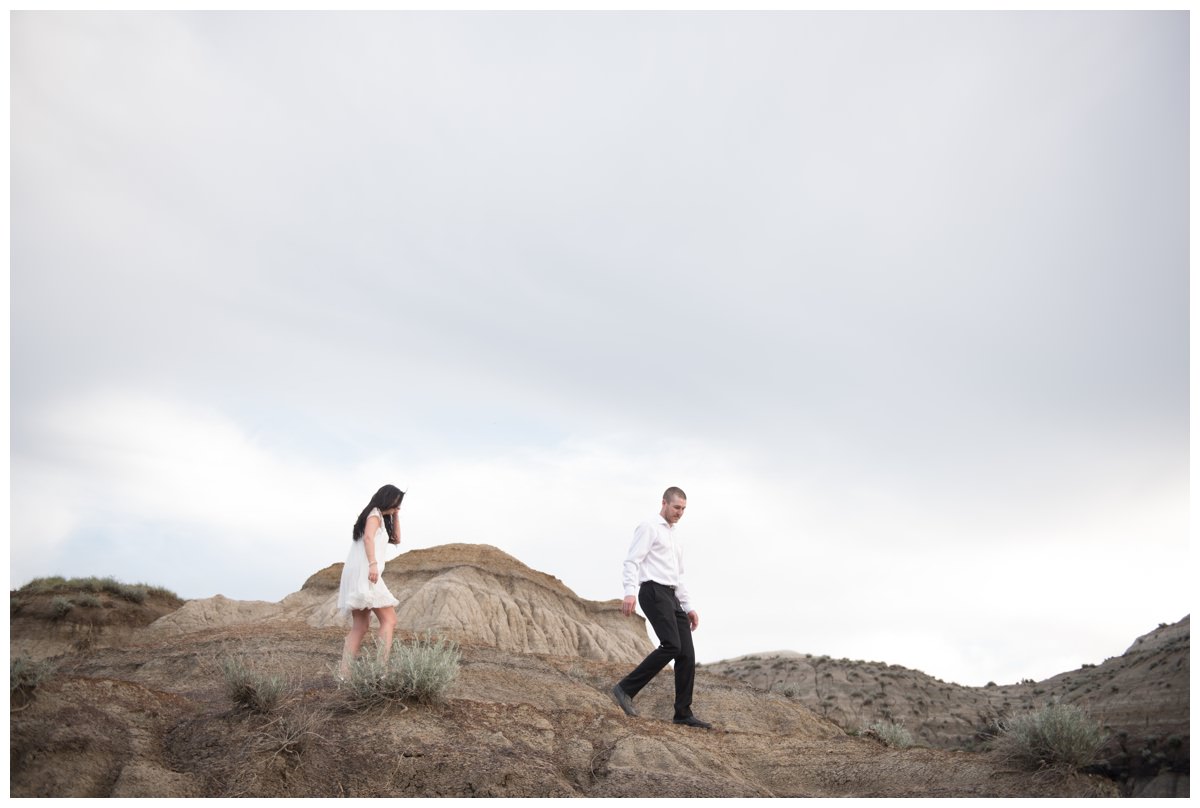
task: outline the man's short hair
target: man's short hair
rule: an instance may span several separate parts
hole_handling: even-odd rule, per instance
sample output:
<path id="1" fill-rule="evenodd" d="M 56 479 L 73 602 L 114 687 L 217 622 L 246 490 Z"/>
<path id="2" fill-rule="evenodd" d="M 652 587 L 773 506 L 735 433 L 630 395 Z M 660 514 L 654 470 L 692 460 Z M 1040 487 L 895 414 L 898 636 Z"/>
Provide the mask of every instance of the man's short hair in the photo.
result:
<path id="1" fill-rule="evenodd" d="M 685 500 L 687 499 L 685 492 L 679 487 L 672 486 L 667 489 L 666 490 L 663 495 L 663 502 L 669 502 L 673 498 Z"/>

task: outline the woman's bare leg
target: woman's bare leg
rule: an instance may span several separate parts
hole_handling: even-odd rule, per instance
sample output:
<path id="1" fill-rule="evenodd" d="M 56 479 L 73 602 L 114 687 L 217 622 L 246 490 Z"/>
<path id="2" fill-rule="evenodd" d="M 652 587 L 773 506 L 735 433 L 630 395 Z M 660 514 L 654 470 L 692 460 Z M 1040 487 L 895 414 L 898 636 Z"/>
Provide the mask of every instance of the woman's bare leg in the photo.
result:
<path id="1" fill-rule="evenodd" d="M 363 640 L 369 628 L 370 616 L 370 611 L 366 609 L 352 611 L 352 626 L 346 638 L 341 664 L 339 669 L 342 676 L 347 678 L 350 674 L 350 663 L 358 654 Z"/>
<path id="2" fill-rule="evenodd" d="M 378 637 L 379 645 L 379 658 L 381 662 L 386 662 L 389 656 L 392 645 L 393 635 L 397 620 L 394 606 L 374 610 L 380 625 Z"/>

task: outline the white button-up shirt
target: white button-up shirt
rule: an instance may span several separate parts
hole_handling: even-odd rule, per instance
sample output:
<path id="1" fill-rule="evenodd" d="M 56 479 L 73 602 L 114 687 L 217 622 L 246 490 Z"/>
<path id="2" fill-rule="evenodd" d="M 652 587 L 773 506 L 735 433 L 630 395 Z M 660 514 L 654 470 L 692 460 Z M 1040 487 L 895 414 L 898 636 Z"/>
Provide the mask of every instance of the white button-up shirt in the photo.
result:
<path id="1" fill-rule="evenodd" d="M 633 540 L 623 566 L 623 583 L 625 596 L 636 596 L 641 583 L 649 580 L 675 587 L 675 594 L 685 613 L 693 610 L 683 579 L 684 566 L 681 548 L 676 540 L 674 528 L 659 514 L 652 519 L 642 523 L 636 528 Z"/>

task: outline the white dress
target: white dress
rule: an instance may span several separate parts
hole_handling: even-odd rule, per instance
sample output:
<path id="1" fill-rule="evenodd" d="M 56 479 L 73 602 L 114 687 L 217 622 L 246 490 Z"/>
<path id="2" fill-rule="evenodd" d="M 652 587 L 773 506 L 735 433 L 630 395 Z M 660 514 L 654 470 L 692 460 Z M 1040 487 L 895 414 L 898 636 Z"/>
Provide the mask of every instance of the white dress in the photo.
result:
<path id="1" fill-rule="evenodd" d="M 346 617 L 351 610 L 383 608 L 398 605 L 398 601 L 388 589 L 383 579 L 385 552 L 389 538 L 380 509 L 373 509 L 367 517 L 374 516 L 380 521 L 373 539 L 366 537 L 353 541 L 342 572 L 338 600 L 338 610 Z M 378 564 L 379 579 L 373 584 L 368 580 L 369 564 L 364 543 L 369 540 L 374 541 L 374 556 Z"/>

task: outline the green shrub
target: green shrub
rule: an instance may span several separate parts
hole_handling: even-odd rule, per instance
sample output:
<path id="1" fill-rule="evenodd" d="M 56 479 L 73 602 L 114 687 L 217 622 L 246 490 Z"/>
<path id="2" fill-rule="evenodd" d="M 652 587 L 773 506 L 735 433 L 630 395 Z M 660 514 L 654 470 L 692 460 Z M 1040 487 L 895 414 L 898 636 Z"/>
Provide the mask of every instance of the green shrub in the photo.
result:
<path id="1" fill-rule="evenodd" d="M 135 603 L 143 603 L 147 595 L 147 586 L 140 584 L 123 584 L 110 576 L 102 578 L 71 579 L 68 583 L 97 592 L 102 591 Z"/>
<path id="2" fill-rule="evenodd" d="M 443 638 L 434 639 L 430 634 L 407 643 L 395 640 L 387 661 L 381 661 L 374 654 L 363 654 L 351 664 L 349 677 L 342 682 L 353 705 L 365 707 L 388 701 L 411 700 L 423 703 L 441 702 L 458 675 L 461 656 L 457 645 Z"/>
<path id="3" fill-rule="evenodd" d="M 266 714 L 272 712 L 279 704 L 286 690 L 286 682 L 282 677 L 265 675 L 248 667 L 244 659 L 238 656 L 224 657 L 221 662 L 226 694 L 236 706 L 258 713 Z"/>
<path id="4" fill-rule="evenodd" d="M 93 594 L 89 593 L 85 593 L 77 597 L 76 601 L 77 605 L 84 607 L 101 607 L 101 600 Z"/>
<path id="5" fill-rule="evenodd" d="M 776 682 L 769 687 L 767 691 L 778 693 L 788 698 L 795 698 L 798 694 L 798 690 L 794 684 L 787 682 Z"/>
<path id="6" fill-rule="evenodd" d="M 59 576 L 48 577 L 33 579 L 22 587 L 20 591 L 27 591 L 32 593 L 53 591 L 65 587 L 67 580 Z"/>
<path id="7" fill-rule="evenodd" d="M 73 602 L 69 599 L 61 596 L 56 596 L 51 600 L 50 608 L 52 616 L 56 619 L 62 619 L 74 606 Z"/>
<path id="8" fill-rule="evenodd" d="M 1072 705 L 1056 703 L 1002 722 L 992 746 L 1005 757 L 1029 769 L 1077 769 L 1093 763 L 1106 739 L 1099 724 L 1079 708 Z"/>
<path id="9" fill-rule="evenodd" d="M 146 600 L 147 594 L 147 590 L 144 586 L 136 585 L 122 587 L 119 596 L 134 603 L 141 604 Z"/>
<path id="10" fill-rule="evenodd" d="M 36 661 L 27 656 L 21 656 L 10 659 L 10 702 L 15 701 L 22 697 L 26 699 L 31 698 L 38 686 L 54 673 L 55 665 L 48 661 Z"/>
<path id="11" fill-rule="evenodd" d="M 912 745 L 913 741 L 911 734 L 901 724 L 876 722 L 868 727 L 867 734 L 871 735 L 890 747 L 901 748 L 906 748 Z"/>

